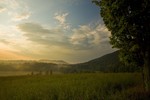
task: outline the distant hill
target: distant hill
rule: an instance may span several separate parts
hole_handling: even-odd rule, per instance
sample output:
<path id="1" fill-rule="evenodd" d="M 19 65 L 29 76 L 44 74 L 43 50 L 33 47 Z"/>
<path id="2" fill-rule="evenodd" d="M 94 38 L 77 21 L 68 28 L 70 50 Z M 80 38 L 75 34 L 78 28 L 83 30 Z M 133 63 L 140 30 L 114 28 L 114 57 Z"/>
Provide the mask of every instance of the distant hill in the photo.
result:
<path id="1" fill-rule="evenodd" d="M 47 70 L 60 71 L 58 70 L 62 67 L 67 67 L 65 66 L 69 64 L 64 61 L 60 60 L 0 60 L 0 71 L 49 71 Z"/>
<path id="2" fill-rule="evenodd" d="M 96 59 L 94 59 L 90 61 L 84 63 L 74 64 L 70 66 L 72 67 L 67 67 L 69 68 L 65 71 L 68 72 L 90 72 L 94 71 L 109 72 L 132 72 L 138 70 L 140 70 L 136 67 L 126 66 L 124 64 L 119 61 L 119 56 L 118 58 L 119 51 L 115 51 L 115 52 L 108 54 L 105 55 Z"/>
<path id="3" fill-rule="evenodd" d="M 140 68 L 133 66 L 126 66 L 122 63 L 119 60 L 119 56 L 118 58 L 119 51 L 115 51 L 115 52 L 108 54 L 105 55 L 96 59 L 94 59 L 90 61 L 84 63 L 74 64 L 69 64 L 64 61 L 60 60 L 48 60 L 44 59 L 38 60 L 0 60 L 0 71 L 47 71 L 52 70 L 52 71 L 68 73 L 89 72 L 123 72 L 132 72 L 140 70 Z"/>
<path id="4" fill-rule="evenodd" d="M 39 62 L 48 63 L 61 64 L 68 64 L 68 63 L 62 60 L 50 60 L 44 59 L 40 59 Z"/>
<path id="5" fill-rule="evenodd" d="M 5 63 L 16 64 L 29 63 L 41 62 L 42 63 L 47 63 L 60 64 L 68 64 L 68 63 L 62 60 L 51 60 L 45 59 L 41 59 L 39 60 L 0 60 L 0 63 Z"/>

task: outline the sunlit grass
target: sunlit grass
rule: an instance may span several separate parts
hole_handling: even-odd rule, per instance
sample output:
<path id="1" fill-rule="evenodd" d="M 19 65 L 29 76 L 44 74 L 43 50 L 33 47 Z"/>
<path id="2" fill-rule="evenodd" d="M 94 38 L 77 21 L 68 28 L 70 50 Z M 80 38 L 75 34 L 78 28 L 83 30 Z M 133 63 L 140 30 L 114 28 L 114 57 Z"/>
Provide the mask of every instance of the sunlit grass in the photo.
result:
<path id="1" fill-rule="evenodd" d="M 0 99 L 3 100 L 109 100 L 122 99 L 120 100 L 126 99 L 126 100 L 130 98 L 131 97 L 129 92 L 134 88 L 134 89 L 140 86 L 142 86 L 142 83 L 141 74 L 137 73 L 92 73 L 88 74 L 67 74 L 51 75 L 35 76 L 37 75 L 31 76 L 22 76 L 4 77 L 0 77 Z M 139 88 L 143 90 L 143 87 Z M 132 93 L 135 92 L 133 89 Z"/>

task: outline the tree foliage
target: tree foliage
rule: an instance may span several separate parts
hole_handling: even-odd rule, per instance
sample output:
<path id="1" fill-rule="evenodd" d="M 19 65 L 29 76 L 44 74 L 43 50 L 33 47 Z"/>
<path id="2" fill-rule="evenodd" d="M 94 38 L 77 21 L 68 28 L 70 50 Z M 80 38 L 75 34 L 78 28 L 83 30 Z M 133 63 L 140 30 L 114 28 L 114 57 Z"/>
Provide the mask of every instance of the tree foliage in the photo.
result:
<path id="1" fill-rule="evenodd" d="M 150 77 L 150 32 L 150 22 L 149 24 L 150 18 L 150 0 L 93 0 L 93 1 L 96 5 L 100 6 L 100 13 L 106 26 L 111 33 L 110 42 L 115 48 L 119 48 L 121 52 L 120 55 L 120 60 L 127 64 L 139 66 L 143 66 L 143 68 L 145 67 L 147 72 L 146 72 L 148 77 Z"/>
<path id="2" fill-rule="evenodd" d="M 149 14 L 150 14 L 149 4 L 149 0 L 103 0 L 99 1 L 94 1 L 97 5 L 101 7 L 101 15 L 107 28 L 111 31 L 112 36 L 110 38 L 111 41 L 110 41 L 114 48 L 115 47 L 121 49 L 121 60 L 124 61 L 129 64 L 143 65 L 144 61 L 143 57 L 145 52 L 149 47 L 149 40 L 150 36 L 149 31 L 150 25 L 148 21 L 150 18 Z"/>

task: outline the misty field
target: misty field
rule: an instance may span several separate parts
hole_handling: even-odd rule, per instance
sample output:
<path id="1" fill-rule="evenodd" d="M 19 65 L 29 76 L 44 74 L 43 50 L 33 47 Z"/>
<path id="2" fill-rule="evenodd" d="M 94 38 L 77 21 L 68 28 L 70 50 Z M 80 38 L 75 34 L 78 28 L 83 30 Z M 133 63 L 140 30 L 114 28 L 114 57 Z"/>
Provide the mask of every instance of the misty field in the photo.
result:
<path id="1" fill-rule="evenodd" d="M 142 80 L 141 74 L 139 73 L 86 73 L 82 74 L 69 74 L 49 75 L 38 75 L 40 76 L 35 75 L 31 76 L 32 75 L 24 76 L 14 76 L 0 77 L 0 100 L 142 100 L 147 100 L 146 97 L 147 96 L 143 89 Z"/>

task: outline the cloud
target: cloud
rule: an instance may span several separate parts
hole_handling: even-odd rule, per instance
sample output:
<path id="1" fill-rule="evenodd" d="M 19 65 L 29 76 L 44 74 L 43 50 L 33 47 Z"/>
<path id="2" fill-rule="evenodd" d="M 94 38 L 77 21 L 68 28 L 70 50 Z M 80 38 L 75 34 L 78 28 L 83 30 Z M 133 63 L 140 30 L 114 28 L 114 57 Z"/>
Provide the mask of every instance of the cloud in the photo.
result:
<path id="1" fill-rule="evenodd" d="M 73 30 L 73 34 L 70 40 L 73 45 L 77 47 L 88 48 L 90 48 L 92 45 L 91 41 L 94 39 L 93 35 L 90 33 L 91 29 L 87 26 L 83 25 L 85 26 L 80 26 L 79 29 L 75 29 Z"/>
<path id="2" fill-rule="evenodd" d="M 98 25 L 94 28 L 90 27 L 90 25 L 83 25 L 76 29 L 73 29 L 73 35 L 71 37 L 70 41 L 75 47 L 79 49 L 88 48 L 92 48 L 96 46 L 103 45 L 104 43 L 108 43 L 109 39 L 108 37 L 110 36 L 110 32 L 107 29 L 103 24 L 100 24 Z"/>
<path id="3" fill-rule="evenodd" d="M 18 0 L 1 0 L 0 3 L 0 12 L 2 12 L 6 10 L 7 10 L 8 15 L 11 17 L 12 21 L 20 21 L 26 19 L 28 19 L 30 17 L 31 13 L 29 10 L 28 6 L 25 4 L 25 2 Z"/>
<path id="4" fill-rule="evenodd" d="M 66 13 L 61 14 L 55 13 L 54 19 L 56 19 L 59 23 L 59 25 L 65 29 L 69 29 L 70 27 L 68 23 L 66 21 L 66 17 L 70 14 Z"/>
<path id="5" fill-rule="evenodd" d="M 57 13 L 56 13 L 54 18 L 60 22 L 60 24 L 64 24 L 66 21 L 66 16 L 68 16 L 68 13 L 65 13 L 60 15 Z"/>
<path id="6" fill-rule="evenodd" d="M 17 26 L 20 31 L 24 33 L 24 37 L 25 35 L 28 39 L 29 40 L 36 43 L 49 46 L 56 45 L 63 45 L 63 46 L 67 44 L 68 37 L 64 34 L 63 30 L 58 28 L 49 29 L 45 28 L 41 25 L 37 23 L 23 23 L 21 24 L 20 24 Z"/>
<path id="7" fill-rule="evenodd" d="M 0 43 L 9 44 L 10 42 L 5 39 L 1 39 L 0 37 Z"/>
<path id="8" fill-rule="evenodd" d="M 25 3 L 26 2 L 24 2 L 21 0 L 0 0 L 0 4 L 3 5 L 4 5 L 4 7 L 9 9 L 10 10 L 15 10 L 19 8 L 22 8 L 23 9 L 27 7 Z"/>
<path id="9" fill-rule="evenodd" d="M 5 7 L 1 6 L 0 7 L 0 13 L 5 11 L 7 9 Z"/>
<path id="10" fill-rule="evenodd" d="M 50 33 L 50 30 L 43 28 L 40 24 L 34 23 L 21 23 L 23 24 L 19 24 L 18 27 L 19 29 L 27 34 L 35 34 L 36 35 L 38 33 L 42 34 L 49 33 Z"/>
<path id="11" fill-rule="evenodd" d="M 89 25 L 81 25 L 79 28 L 73 29 L 70 31 L 63 31 L 63 29 L 59 27 L 57 28 L 48 29 L 37 23 L 29 22 L 31 23 L 24 23 L 20 24 L 17 26 L 20 31 L 23 32 L 24 36 L 28 38 L 27 39 L 33 42 L 38 44 L 39 45 L 54 46 L 58 46 L 65 47 L 70 49 L 74 49 L 83 50 L 95 48 L 98 46 L 108 45 L 109 43 L 108 44 L 110 33 L 107 29 L 103 24 L 98 24 L 98 25 L 94 27 Z M 69 32 L 70 34 L 70 35 L 68 34 Z"/>
<path id="12" fill-rule="evenodd" d="M 29 12 L 22 12 L 20 13 L 15 13 L 13 16 L 12 20 L 15 21 L 20 21 L 26 19 L 28 19 L 30 17 L 31 13 Z"/>

